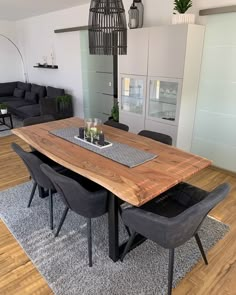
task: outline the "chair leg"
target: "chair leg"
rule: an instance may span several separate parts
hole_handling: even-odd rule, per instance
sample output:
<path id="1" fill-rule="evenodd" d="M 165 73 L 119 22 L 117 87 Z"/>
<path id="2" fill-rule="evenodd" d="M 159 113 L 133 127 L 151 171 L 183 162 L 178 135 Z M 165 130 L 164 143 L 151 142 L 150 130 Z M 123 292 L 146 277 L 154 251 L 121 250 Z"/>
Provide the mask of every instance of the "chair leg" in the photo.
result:
<path id="1" fill-rule="evenodd" d="M 121 256 L 120 259 L 123 263 L 123 260 L 126 255 L 130 249 L 131 246 L 133 242 L 136 235 L 136 232 L 132 232 L 130 237 Z"/>
<path id="2" fill-rule="evenodd" d="M 58 236 L 62 226 L 64 222 L 66 217 L 69 210 L 69 209 L 67 206 L 64 211 L 61 219 L 56 233 L 55 236 L 56 238 Z"/>
<path id="3" fill-rule="evenodd" d="M 173 278 L 174 262 L 174 255 L 175 249 L 169 249 L 169 258 L 168 275 L 168 295 L 171 295 L 172 293 L 172 288 Z"/>
<path id="4" fill-rule="evenodd" d="M 53 198 L 52 191 L 50 188 L 49 193 L 49 206 L 50 222 L 50 229 L 53 230 Z"/>
<path id="5" fill-rule="evenodd" d="M 131 234 L 129 228 L 125 225 L 126 230 L 130 238 Z M 120 206 L 118 208 L 120 216 L 120 218 L 122 214 L 122 210 Z"/>
<path id="6" fill-rule="evenodd" d="M 92 267 L 92 238 L 91 223 L 91 218 L 87 218 L 87 233 L 88 245 L 88 249 L 89 263 L 89 267 Z"/>
<path id="7" fill-rule="evenodd" d="M 200 251 L 204 261 L 206 265 L 208 265 L 208 261 L 203 248 L 200 238 L 197 232 L 195 235 L 195 238 L 198 245 Z"/>
<path id="8" fill-rule="evenodd" d="M 29 208 L 31 205 L 31 203 L 35 194 L 36 188 L 37 188 L 37 184 L 38 183 L 34 182 L 30 197 L 27 207 Z"/>

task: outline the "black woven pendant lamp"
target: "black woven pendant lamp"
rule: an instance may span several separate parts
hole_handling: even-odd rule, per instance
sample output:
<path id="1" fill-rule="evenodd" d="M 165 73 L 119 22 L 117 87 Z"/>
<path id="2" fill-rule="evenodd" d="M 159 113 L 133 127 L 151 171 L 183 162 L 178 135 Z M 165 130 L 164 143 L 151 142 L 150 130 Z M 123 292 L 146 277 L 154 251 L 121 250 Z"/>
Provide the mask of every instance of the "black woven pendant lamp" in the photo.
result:
<path id="1" fill-rule="evenodd" d="M 97 55 L 123 55 L 127 54 L 127 28 L 125 12 L 122 0 L 91 0 L 91 3 L 89 17 L 89 44 L 90 54 Z"/>

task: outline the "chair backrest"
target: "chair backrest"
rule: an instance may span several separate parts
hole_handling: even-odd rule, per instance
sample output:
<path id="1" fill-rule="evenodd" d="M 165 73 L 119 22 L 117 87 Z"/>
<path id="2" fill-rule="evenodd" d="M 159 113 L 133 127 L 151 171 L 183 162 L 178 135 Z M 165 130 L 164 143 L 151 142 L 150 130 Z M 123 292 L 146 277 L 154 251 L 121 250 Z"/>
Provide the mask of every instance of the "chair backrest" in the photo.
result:
<path id="1" fill-rule="evenodd" d="M 216 188 L 205 197 L 204 199 L 190 207 L 178 215 L 171 218 L 160 216 L 154 213 L 146 211 L 138 208 L 133 210 L 128 208 L 126 214 L 124 210 L 124 218 L 125 224 L 129 226 L 134 230 L 148 238 L 156 242 L 163 247 L 169 249 L 178 247 L 194 236 L 201 226 L 208 213 L 220 202 L 226 197 L 229 192 L 230 188 L 229 184 L 225 183 Z"/>
<path id="2" fill-rule="evenodd" d="M 138 133 L 138 135 L 140 135 L 154 140 L 168 145 L 172 145 L 172 138 L 168 135 L 160 133 L 147 130 L 143 130 Z"/>
<path id="3" fill-rule="evenodd" d="M 224 183 L 217 187 L 207 195 L 204 199 L 190 207 L 174 218 L 173 222 L 177 225 L 173 227 L 172 226 L 171 230 L 168 243 L 170 244 L 174 243 L 177 247 L 182 244 L 186 241 L 190 239 L 199 229 L 210 211 L 222 201 L 228 194 L 230 190 L 230 184 Z"/>
<path id="4" fill-rule="evenodd" d="M 44 115 L 40 116 L 32 117 L 24 119 L 23 124 L 23 126 L 28 126 L 37 124 L 44 123 L 52 121 L 56 120 L 55 119 L 52 115 Z"/>
<path id="5" fill-rule="evenodd" d="M 48 177 L 41 171 L 40 166 L 40 165 L 44 163 L 35 155 L 32 153 L 24 151 L 20 146 L 15 143 L 12 143 L 11 147 L 19 156 L 23 161 L 27 168 L 33 180 L 40 186 L 46 189 L 53 189 L 54 187 L 52 183 Z"/>
<path id="6" fill-rule="evenodd" d="M 129 131 L 129 126 L 126 125 L 121 123 L 110 120 L 107 121 L 103 124 L 109 126 L 119 129 L 120 129 L 124 131 Z"/>
<path id="7" fill-rule="evenodd" d="M 107 211 L 107 193 L 104 194 L 104 190 L 101 190 L 93 192 L 88 191 L 76 181 L 73 179 L 55 172 L 52 168 L 45 164 L 41 164 L 41 169 L 50 179 L 54 185 L 55 188 L 62 198 L 63 201 L 67 207 L 78 214 L 88 218 L 92 218 L 100 216 Z"/>

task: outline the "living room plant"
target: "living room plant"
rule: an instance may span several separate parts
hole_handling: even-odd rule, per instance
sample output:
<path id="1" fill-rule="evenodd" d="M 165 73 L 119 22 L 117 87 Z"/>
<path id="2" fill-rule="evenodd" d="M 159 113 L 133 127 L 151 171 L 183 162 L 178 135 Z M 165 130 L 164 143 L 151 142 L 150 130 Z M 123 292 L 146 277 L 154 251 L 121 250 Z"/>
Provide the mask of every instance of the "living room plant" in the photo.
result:
<path id="1" fill-rule="evenodd" d="M 173 24 L 186 23 L 194 23 L 195 21 L 195 15 L 193 14 L 187 14 L 186 12 L 191 8 L 193 4 L 192 0 L 174 0 L 174 11 L 172 21 Z"/>
<path id="2" fill-rule="evenodd" d="M 72 96 L 68 94 L 66 94 L 62 96 L 59 96 L 55 99 L 57 99 L 57 103 L 58 109 L 60 113 L 64 113 L 68 111 L 71 107 L 72 101 Z"/>
<path id="3" fill-rule="evenodd" d="M 7 105 L 3 103 L 2 104 L 1 102 L 0 107 L 1 114 L 6 114 L 7 112 Z"/>
<path id="4" fill-rule="evenodd" d="M 111 116 L 110 118 L 114 121 L 119 122 L 119 103 L 116 99 L 116 101 L 114 101 L 114 104 L 111 111 Z"/>

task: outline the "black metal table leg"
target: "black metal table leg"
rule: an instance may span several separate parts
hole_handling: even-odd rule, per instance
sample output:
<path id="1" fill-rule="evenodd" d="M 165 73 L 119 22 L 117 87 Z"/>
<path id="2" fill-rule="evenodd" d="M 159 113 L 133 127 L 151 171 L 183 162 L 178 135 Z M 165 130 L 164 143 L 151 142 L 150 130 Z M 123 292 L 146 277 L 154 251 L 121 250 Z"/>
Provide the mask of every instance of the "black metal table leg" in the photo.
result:
<path id="1" fill-rule="evenodd" d="M 119 259 L 120 255 L 119 246 L 119 232 L 118 213 L 118 207 L 119 209 L 118 199 L 115 195 L 110 192 L 109 194 L 108 209 L 108 218 L 109 238 L 109 257 L 115 262 Z"/>
<path id="2" fill-rule="evenodd" d="M 115 262 L 119 260 L 121 255 L 122 254 L 127 243 L 127 241 L 125 242 L 121 245 L 119 243 L 119 206 L 121 202 L 121 200 L 109 191 L 108 208 L 108 217 L 109 239 L 109 257 Z M 146 239 L 146 238 L 138 234 L 137 234 L 134 239 L 132 246 L 131 245 L 130 250 L 134 249 L 134 248 L 143 243 Z"/>
<path id="3" fill-rule="evenodd" d="M 13 129 L 14 127 L 13 126 L 12 115 L 10 113 L 10 128 Z"/>

